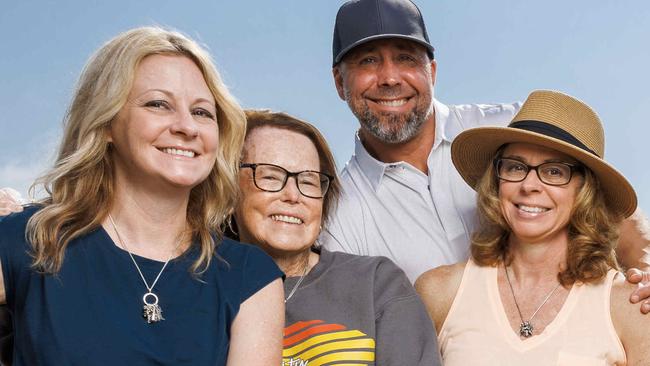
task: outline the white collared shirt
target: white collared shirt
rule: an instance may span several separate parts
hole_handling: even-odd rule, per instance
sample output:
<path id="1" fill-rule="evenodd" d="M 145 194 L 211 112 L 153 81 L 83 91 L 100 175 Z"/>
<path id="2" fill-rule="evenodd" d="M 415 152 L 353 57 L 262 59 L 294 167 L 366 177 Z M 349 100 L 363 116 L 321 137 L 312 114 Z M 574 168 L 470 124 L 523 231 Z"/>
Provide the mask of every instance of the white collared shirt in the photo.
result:
<path id="1" fill-rule="evenodd" d="M 340 174 L 344 191 L 338 207 L 331 217 L 319 240 L 327 249 L 363 255 L 386 256 L 400 265 L 413 283 L 423 271 L 442 265 L 467 260 L 470 236 L 475 224 L 475 193 L 463 180 L 454 168 L 451 158 L 451 140 L 464 130 L 473 127 L 496 125 L 507 125 L 519 109 L 521 104 L 469 105 L 446 106 L 434 99 L 435 119 L 435 140 L 427 161 L 428 175 L 405 162 L 384 163 L 373 158 L 366 150 L 357 136 L 355 143 L 355 153 Z"/>

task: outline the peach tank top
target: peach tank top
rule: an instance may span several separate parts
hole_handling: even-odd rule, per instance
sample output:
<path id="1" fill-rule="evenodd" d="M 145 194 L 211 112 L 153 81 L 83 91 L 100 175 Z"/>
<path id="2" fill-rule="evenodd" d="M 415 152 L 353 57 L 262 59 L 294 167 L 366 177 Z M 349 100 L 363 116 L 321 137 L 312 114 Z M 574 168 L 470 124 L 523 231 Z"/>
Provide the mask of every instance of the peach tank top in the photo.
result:
<path id="1" fill-rule="evenodd" d="M 626 365 L 625 352 L 614 328 L 610 314 L 610 293 L 613 280 L 618 272 L 614 270 L 609 271 L 605 281 L 596 285 L 574 285 L 557 316 L 541 333 L 522 341 L 510 326 L 501 301 L 497 286 L 497 267 L 479 267 L 470 259 L 465 268 L 460 286 L 438 338 L 444 365 L 449 366 L 532 366 L 565 365 L 580 366 Z"/>

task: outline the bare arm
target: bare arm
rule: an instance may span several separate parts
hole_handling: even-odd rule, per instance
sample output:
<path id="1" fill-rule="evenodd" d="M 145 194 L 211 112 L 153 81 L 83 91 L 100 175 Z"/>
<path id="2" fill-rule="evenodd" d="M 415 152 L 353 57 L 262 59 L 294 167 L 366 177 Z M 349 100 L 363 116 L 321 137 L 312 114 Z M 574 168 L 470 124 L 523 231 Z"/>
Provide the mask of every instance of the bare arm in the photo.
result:
<path id="1" fill-rule="evenodd" d="M 627 300 L 630 292 L 635 286 L 625 281 L 622 276 L 618 276 L 612 288 L 610 309 L 613 323 L 619 337 L 625 349 L 628 365 L 650 365 L 650 330 L 650 317 L 643 315 L 636 310 L 636 306 L 632 304 Z"/>
<path id="2" fill-rule="evenodd" d="M 623 267 L 630 268 L 627 272 L 628 281 L 633 284 L 637 284 L 629 296 L 630 302 L 635 303 L 641 302 L 640 311 L 645 314 L 650 313 L 650 224 L 645 216 L 639 208 L 635 213 L 621 224 L 619 242 L 617 248 L 617 256 Z"/>
<path id="3" fill-rule="evenodd" d="M 422 299 L 438 334 L 440 334 L 441 329 L 448 314 L 461 282 L 462 277 L 465 266 L 465 262 L 452 265 L 441 266 L 426 272 L 419 277 L 415 283 L 416 290 Z"/>
<path id="4" fill-rule="evenodd" d="M 268 285 L 243 302 L 231 328 L 230 349 L 226 366 L 253 365 L 265 366 L 272 365 L 280 365 L 282 361 L 282 349 L 284 318 L 284 304 L 282 280 L 276 279 Z"/>
<path id="5" fill-rule="evenodd" d="M 2 265 L 0 262 L 0 305 L 2 305 L 6 304 L 6 291 L 4 282 L 4 278 L 2 269 Z"/>

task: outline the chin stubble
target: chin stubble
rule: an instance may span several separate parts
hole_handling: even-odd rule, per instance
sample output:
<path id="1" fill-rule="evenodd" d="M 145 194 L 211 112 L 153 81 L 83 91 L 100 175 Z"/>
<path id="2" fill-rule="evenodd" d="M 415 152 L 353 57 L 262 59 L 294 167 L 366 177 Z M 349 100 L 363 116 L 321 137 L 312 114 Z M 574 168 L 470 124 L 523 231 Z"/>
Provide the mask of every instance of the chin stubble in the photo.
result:
<path id="1" fill-rule="evenodd" d="M 431 102 L 428 107 L 424 108 L 417 106 L 407 114 L 396 114 L 392 113 L 378 114 L 373 113 L 365 103 L 360 103 L 360 105 L 355 105 L 348 90 L 345 90 L 345 98 L 348 105 L 359 121 L 362 128 L 379 140 L 385 143 L 394 144 L 406 142 L 414 138 L 420 131 L 424 123 L 429 116 L 432 110 L 432 98 L 428 98 Z"/>

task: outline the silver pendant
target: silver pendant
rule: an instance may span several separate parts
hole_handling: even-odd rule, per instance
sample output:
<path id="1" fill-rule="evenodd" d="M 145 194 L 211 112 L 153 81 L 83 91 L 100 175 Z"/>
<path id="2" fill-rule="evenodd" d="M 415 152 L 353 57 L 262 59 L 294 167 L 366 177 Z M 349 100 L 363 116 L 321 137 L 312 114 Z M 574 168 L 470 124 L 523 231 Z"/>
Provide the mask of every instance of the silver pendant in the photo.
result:
<path id="1" fill-rule="evenodd" d="M 534 329 L 532 325 L 529 321 L 524 321 L 520 324 L 520 328 L 519 332 L 521 337 L 527 338 L 531 337 L 533 335 L 533 331 Z"/>
<path id="2" fill-rule="evenodd" d="M 158 303 L 158 299 L 157 295 L 151 292 L 147 292 L 143 297 L 144 306 L 143 307 L 143 316 L 147 321 L 147 323 L 151 323 L 158 322 L 165 319 L 162 316 L 162 311 Z M 151 301 L 150 297 L 153 298 Z"/>

